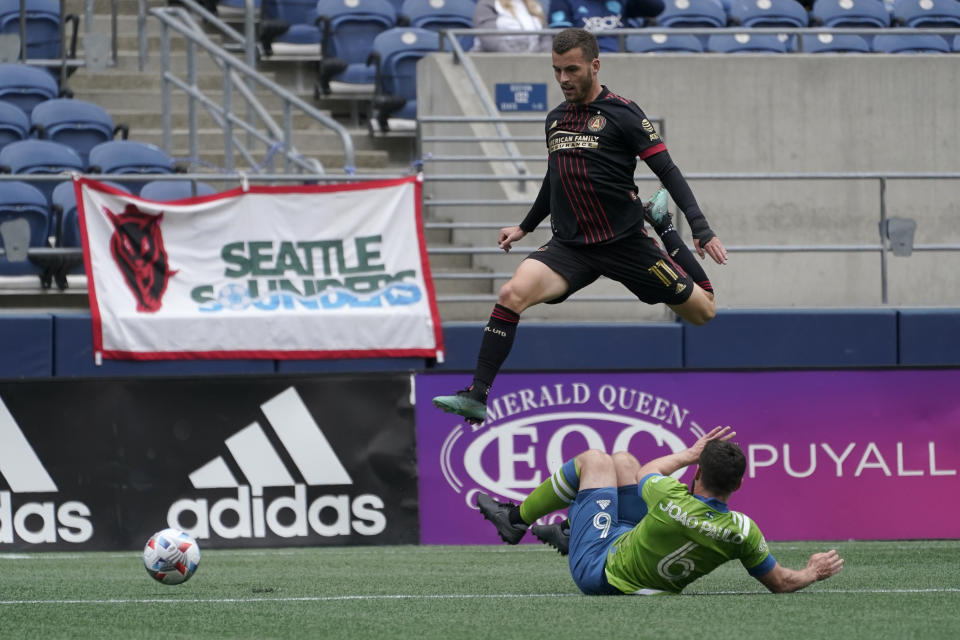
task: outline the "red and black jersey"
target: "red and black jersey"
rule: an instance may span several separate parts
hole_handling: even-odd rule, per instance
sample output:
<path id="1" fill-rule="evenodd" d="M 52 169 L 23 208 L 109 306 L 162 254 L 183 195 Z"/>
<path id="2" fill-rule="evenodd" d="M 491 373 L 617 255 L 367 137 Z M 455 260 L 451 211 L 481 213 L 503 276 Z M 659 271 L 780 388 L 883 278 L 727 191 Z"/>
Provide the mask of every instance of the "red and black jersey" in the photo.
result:
<path id="1" fill-rule="evenodd" d="M 635 231 L 643 222 L 642 200 L 638 196 L 634 178 L 638 157 L 644 160 L 667 149 L 656 130 L 636 103 L 615 94 L 604 87 L 601 94 L 590 104 L 563 103 L 549 112 L 545 124 L 546 142 L 549 154 L 548 169 L 536 203 L 520 227 L 525 231 L 530 232 L 550 213 L 553 234 L 564 244 L 593 244 L 609 242 Z"/>

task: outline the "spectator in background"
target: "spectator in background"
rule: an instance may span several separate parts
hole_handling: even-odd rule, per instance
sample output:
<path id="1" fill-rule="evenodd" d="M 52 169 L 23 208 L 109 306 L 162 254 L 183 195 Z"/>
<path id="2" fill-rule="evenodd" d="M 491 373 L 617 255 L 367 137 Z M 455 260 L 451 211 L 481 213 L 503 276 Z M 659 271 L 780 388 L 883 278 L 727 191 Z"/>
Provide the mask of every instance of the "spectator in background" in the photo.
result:
<path id="1" fill-rule="evenodd" d="M 533 31 L 546 29 L 546 19 L 543 8 L 538 0 L 478 0 L 474 15 L 474 27 L 480 29 L 497 29 L 501 31 Z M 548 35 L 540 36 L 531 34 L 506 36 L 496 35 L 478 36 L 473 50 L 484 52 L 508 52 L 512 53 L 547 52 L 551 50 L 552 37 Z"/>
<path id="2" fill-rule="evenodd" d="M 597 35 L 601 32 L 641 25 L 630 23 L 631 19 L 655 17 L 661 13 L 665 6 L 663 0 L 550 0 L 548 24 L 550 28 L 565 28 L 570 27 L 583 28 Z M 617 37 L 597 37 L 600 51 L 620 51 L 620 46 Z"/>

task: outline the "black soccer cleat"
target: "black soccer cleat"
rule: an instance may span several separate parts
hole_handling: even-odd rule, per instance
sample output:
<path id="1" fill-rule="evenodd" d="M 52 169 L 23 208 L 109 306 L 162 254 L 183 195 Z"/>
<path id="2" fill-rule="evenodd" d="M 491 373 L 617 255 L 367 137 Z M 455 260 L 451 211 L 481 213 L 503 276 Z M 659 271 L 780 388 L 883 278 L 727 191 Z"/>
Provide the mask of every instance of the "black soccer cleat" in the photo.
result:
<path id="1" fill-rule="evenodd" d="M 532 534 L 543 543 L 548 544 L 556 549 L 560 554 L 565 556 L 569 554 L 569 544 L 570 536 L 569 521 L 565 520 L 563 522 L 550 525 L 532 525 L 531 530 Z"/>
<path id="2" fill-rule="evenodd" d="M 667 192 L 665 188 L 661 187 L 643 206 L 644 216 L 645 220 L 653 227 L 656 232 L 660 235 L 672 224 L 672 217 L 668 209 L 668 203 Z"/>
<path id="3" fill-rule="evenodd" d="M 515 545 L 522 539 L 529 526 L 524 523 L 517 523 L 511 522 L 510 515 L 512 511 L 519 510 L 519 506 L 508 502 L 502 503 L 495 500 L 486 494 L 480 493 L 477 498 L 477 503 L 480 511 L 484 518 L 492 522 L 496 528 L 502 540 L 508 544 Z"/>
<path id="4" fill-rule="evenodd" d="M 462 390 L 451 396 L 438 396 L 433 399 L 433 405 L 444 411 L 464 417 L 469 424 L 480 424 L 486 419 L 486 406 L 484 402 L 473 397 L 471 393 L 471 388 Z"/>

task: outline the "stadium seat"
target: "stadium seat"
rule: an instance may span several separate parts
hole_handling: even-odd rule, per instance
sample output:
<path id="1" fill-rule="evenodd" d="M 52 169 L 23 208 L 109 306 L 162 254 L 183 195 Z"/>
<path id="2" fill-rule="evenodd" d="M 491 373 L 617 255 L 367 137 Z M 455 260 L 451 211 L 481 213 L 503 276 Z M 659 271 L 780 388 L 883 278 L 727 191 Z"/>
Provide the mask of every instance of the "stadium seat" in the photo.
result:
<path id="1" fill-rule="evenodd" d="M 707 43 L 707 51 L 717 53 L 786 53 L 788 49 L 787 44 L 788 37 L 769 34 L 760 34 L 739 33 L 735 34 L 715 34 L 710 36 Z"/>
<path id="2" fill-rule="evenodd" d="M 4 248 L 5 254 L 0 260 L 0 274 L 7 275 L 39 274 L 39 268 L 25 258 L 28 247 L 48 247 L 49 211 L 48 200 L 40 190 L 29 184 L 17 181 L 2 181 L 0 185 L 0 247 Z"/>
<path id="3" fill-rule="evenodd" d="M 24 112 L 17 106 L 6 102 L 0 101 L 0 149 L 12 142 L 25 139 L 29 136 L 30 126 L 29 120 Z"/>
<path id="4" fill-rule="evenodd" d="M 664 9 L 657 17 L 658 26 L 669 27 L 723 27 L 727 25 L 728 19 L 727 14 L 719 0 L 666 0 Z"/>
<path id="5" fill-rule="evenodd" d="M 42 101 L 55 98 L 59 95 L 58 85 L 52 74 L 42 68 L 19 63 L 2 63 L 0 67 L 0 100 L 16 105 L 29 117 L 34 107 Z"/>
<path id="6" fill-rule="evenodd" d="M 371 89 L 375 79 L 375 71 L 366 63 L 372 51 L 374 39 L 380 34 L 396 25 L 397 15 L 394 5 L 387 0 L 365 0 L 362 4 L 352 0 L 320 0 L 317 5 L 317 23 L 323 31 L 323 58 L 320 71 L 319 86 L 324 95 L 331 92 L 330 82 L 334 81 L 366 90 Z"/>
<path id="7" fill-rule="evenodd" d="M 407 20 L 409 26 L 437 31 L 442 31 L 446 29 L 474 29 L 473 18 L 476 7 L 474 0 L 404 0 L 400 10 L 400 15 Z M 459 44 L 466 52 L 473 47 L 473 36 L 463 35 L 458 37 Z"/>
<path id="8" fill-rule="evenodd" d="M 890 27 L 891 17 L 882 0 L 815 0 L 811 12 L 813 23 L 827 27 L 850 27 L 883 28 Z"/>
<path id="9" fill-rule="evenodd" d="M 802 36 L 802 51 L 808 53 L 868 53 L 872 50 L 864 37 L 853 34 L 819 33 L 819 34 Z"/>
<path id="10" fill-rule="evenodd" d="M 950 53 L 950 48 L 945 39 L 937 34 L 902 34 L 890 33 L 875 36 L 872 45 L 872 51 L 883 53 Z"/>
<path id="11" fill-rule="evenodd" d="M 631 35 L 626 38 L 626 51 L 636 53 L 699 53 L 703 52 L 703 44 L 699 38 L 690 34 L 668 34 L 659 33 L 650 35 Z"/>
<path id="12" fill-rule="evenodd" d="M 796 0 L 734 0 L 731 5 L 730 16 L 736 23 L 746 27 L 773 27 L 782 26 L 799 28 L 806 27 L 809 22 L 808 14 L 802 5 Z"/>
<path id="13" fill-rule="evenodd" d="M 305 56 L 320 57 L 321 32 L 316 23 L 316 0 L 263 0 L 260 4 L 260 43 L 266 56 Z"/>
<path id="14" fill-rule="evenodd" d="M 96 104 L 76 99 L 60 98 L 45 101 L 37 105 L 31 113 L 31 125 L 38 138 L 50 140 L 68 145 L 78 152 L 86 167 L 90 150 L 96 145 L 113 139 L 119 131 L 125 140 L 129 130 L 127 125 L 114 126 L 113 119 L 106 110 Z"/>
<path id="15" fill-rule="evenodd" d="M 157 201 L 170 201 L 187 199 L 199 196 L 213 195 L 217 191 L 210 185 L 204 182 L 196 181 L 196 194 L 191 180 L 155 180 L 145 184 L 139 194 L 141 198 Z"/>
<path id="16" fill-rule="evenodd" d="M 11 173 L 27 175 L 36 174 L 57 174 L 67 172 L 83 172 L 86 167 L 79 155 L 71 148 L 63 144 L 46 140 L 29 139 L 10 143 L 0 150 L 0 170 Z M 49 200 L 56 183 L 52 181 L 35 181 L 35 186 Z"/>
<path id="17" fill-rule="evenodd" d="M 960 35 L 958 35 L 954 37 L 953 42 L 953 51 L 956 52 L 960 52 Z"/>
<path id="18" fill-rule="evenodd" d="M 61 25 L 60 0 L 26 0 L 26 37 L 27 41 L 26 52 L 28 59 L 56 59 L 61 57 Z M 0 0 L 0 34 L 20 34 L 20 0 Z M 78 17 L 74 14 L 68 14 L 65 19 L 73 23 L 71 52 L 68 57 L 75 57 L 78 22 Z"/>
<path id="19" fill-rule="evenodd" d="M 174 173 L 177 169 L 172 158 L 164 151 L 157 146 L 144 142 L 129 140 L 116 140 L 102 143 L 92 148 L 89 157 L 89 171 L 95 173 L 128 175 L 135 174 L 144 175 L 167 174 Z M 149 179 L 141 181 L 122 181 L 132 193 L 138 193 Z"/>
<path id="20" fill-rule="evenodd" d="M 52 216 L 51 223 L 55 232 L 58 228 L 60 233 L 56 235 L 56 246 L 69 247 L 81 247 L 81 239 L 79 225 L 78 210 L 73 181 L 68 181 L 57 185 L 53 192 L 51 199 L 51 210 Z M 129 192 L 127 187 L 115 182 L 103 182 L 123 192 Z M 77 272 L 83 272 L 81 267 Z"/>
<path id="21" fill-rule="evenodd" d="M 416 66 L 420 58 L 439 49 L 440 41 L 438 33 L 423 29 L 401 27 L 388 30 L 374 39 L 370 61 L 376 69 L 376 87 L 373 109 L 377 123 L 383 132 L 389 130 L 388 118 L 416 119 Z"/>
<path id="22" fill-rule="evenodd" d="M 893 15 L 894 21 L 910 28 L 941 27 L 953 28 L 960 27 L 960 2 L 956 0 L 896 0 L 893 7 Z"/>

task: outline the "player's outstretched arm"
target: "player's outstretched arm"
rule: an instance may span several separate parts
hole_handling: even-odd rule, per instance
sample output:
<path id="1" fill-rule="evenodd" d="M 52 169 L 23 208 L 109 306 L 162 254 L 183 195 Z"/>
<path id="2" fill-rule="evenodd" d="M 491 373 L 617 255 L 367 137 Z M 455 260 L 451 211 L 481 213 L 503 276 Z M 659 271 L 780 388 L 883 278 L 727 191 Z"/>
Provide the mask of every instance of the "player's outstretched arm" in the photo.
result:
<path id="1" fill-rule="evenodd" d="M 700 438 L 688 449 L 652 460 L 642 465 L 637 474 L 637 481 L 651 473 L 657 473 L 663 475 L 669 475 L 681 468 L 697 463 L 707 442 L 714 440 L 729 440 L 737 434 L 728 426 L 724 427 L 718 426 Z"/>
<path id="2" fill-rule="evenodd" d="M 810 558 L 806 567 L 801 570 L 795 570 L 784 567 L 777 563 L 772 570 L 757 579 L 767 587 L 773 593 L 783 593 L 797 591 L 815 582 L 827 579 L 839 572 L 843 567 L 844 561 L 834 549 L 827 552 L 813 554 Z"/>

